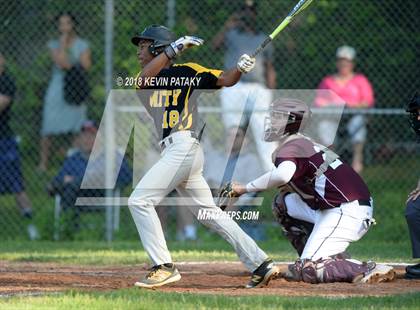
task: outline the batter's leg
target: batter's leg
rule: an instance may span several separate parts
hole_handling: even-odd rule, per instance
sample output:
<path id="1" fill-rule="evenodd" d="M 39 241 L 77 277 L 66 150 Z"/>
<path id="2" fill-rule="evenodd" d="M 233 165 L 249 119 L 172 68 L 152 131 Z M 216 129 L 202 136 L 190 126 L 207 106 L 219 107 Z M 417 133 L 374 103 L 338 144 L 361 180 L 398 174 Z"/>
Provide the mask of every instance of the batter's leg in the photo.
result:
<path id="1" fill-rule="evenodd" d="M 202 223 L 216 232 L 232 245 L 239 258 L 251 272 L 261 265 L 268 257 L 258 246 L 253 239 L 248 236 L 238 225 L 233 219 L 227 218 L 218 218 L 214 219 L 210 219 L 198 220 Z M 200 172 L 191 176 L 187 181 L 182 183 L 177 189 L 181 196 L 185 197 L 189 197 L 192 202 L 197 204 L 190 207 L 191 212 L 198 218 L 199 213 L 216 214 L 224 213 L 215 205 L 209 186 Z"/>
<path id="2" fill-rule="evenodd" d="M 168 195 L 179 184 L 184 180 L 188 178 L 195 160 L 194 158 L 198 148 L 198 144 L 189 142 L 178 145 L 173 145 L 163 153 L 163 157 L 151 168 L 141 180 L 127 201 L 134 220 L 144 248 L 148 254 L 154 265 L 159 265 L 173 262 L 167 247 L 160 221 L 154 207 L 158 205 L 164 197 Z"/>
<path id="3" fill-rule="evenodd" d="M 170 169 L 170 167 L 161 162 L 157 162 L 145 175 L 138 184 L 128 200 L 128 205 L 142 242 L 144 248 L 154 265 L 159 265 L 172 262 L 170 254 L 168 250 L 159 218 L 154 207 L 158 205 L 165 196 L 170 193 L 173 189 L 169 187 L 164 188 L 157 182 L 159 174 L 164 174 L 166 169 Z"/>

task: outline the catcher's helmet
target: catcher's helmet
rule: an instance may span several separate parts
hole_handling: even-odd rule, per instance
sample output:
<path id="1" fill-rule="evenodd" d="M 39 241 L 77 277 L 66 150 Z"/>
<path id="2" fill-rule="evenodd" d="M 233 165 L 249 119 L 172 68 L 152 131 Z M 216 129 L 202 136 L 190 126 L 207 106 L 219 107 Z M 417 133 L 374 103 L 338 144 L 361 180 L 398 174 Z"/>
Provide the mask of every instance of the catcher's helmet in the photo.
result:
<path id="1" fill-rule="evenodd" d="M 271 103 L 270 108 L 270 116 L 266 117 L 265 121 L 264 136 L 264 141 L 276 141 L 286 136 L 296 133 L 305 128 L 305 127 L 309 122 L 311 116 L 311 112 L 307 104 L 297 99 L 285 98 L 280 98 Z"/>
<path id="2" fill-rule="evenodd" d="M 420 108 L 420 97 L 418 93 L 416 92 L 412 99 L 410 101 L 406 110 L 409 114 L 409 118 L 410 124 L 412 128 L 415 132 L 418 137 L 418 141 L 420 142 L 420 122 L 419 118 L 420 112 L 419 114 Z"/>
<path id="3" fill-rule="evenodd" d="M 159 55 L 164 49 L 168 45 L 175 40 L 175 34 L 171 30 L 164 26 L 160 25 L 152 25 L 145 28 L 139 35 L 132 37 L 131 41 L 134 45 L 138 46 L 139 40 L 148 40 L 153 42 L 149 47 L 149 50 L 152 55 L 155 56 Z"/>

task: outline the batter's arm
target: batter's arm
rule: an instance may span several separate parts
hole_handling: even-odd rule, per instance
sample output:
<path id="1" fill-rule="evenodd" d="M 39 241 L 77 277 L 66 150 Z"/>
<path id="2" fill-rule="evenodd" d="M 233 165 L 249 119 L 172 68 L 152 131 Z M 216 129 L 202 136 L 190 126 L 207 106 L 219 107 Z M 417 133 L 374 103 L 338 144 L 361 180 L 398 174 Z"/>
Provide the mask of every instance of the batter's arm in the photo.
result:
<path id="1" fill-rule="evenodd" d="M 145 65 L 140 75 L 140 81 L 144 81 L 146 77 L 147 78 L 153 77 L 157 76 L 160 71 L 164 68 L 170 64 L 170 60 L 166 55 L 165 53 L 162 53 L 152 59 L 147 65 Z M 139 83 L 138 88 L 144 88 L 148 86 L 143 83 Z"/>
<path id="2" fill-rule="evenodd" d="M 226 86 L 227 87 L 235 85 L 240 79 L 242 74 L 237 68 L 234 68 L 223 72 L 218 78 L 216 85 L 220 87 Z"/>

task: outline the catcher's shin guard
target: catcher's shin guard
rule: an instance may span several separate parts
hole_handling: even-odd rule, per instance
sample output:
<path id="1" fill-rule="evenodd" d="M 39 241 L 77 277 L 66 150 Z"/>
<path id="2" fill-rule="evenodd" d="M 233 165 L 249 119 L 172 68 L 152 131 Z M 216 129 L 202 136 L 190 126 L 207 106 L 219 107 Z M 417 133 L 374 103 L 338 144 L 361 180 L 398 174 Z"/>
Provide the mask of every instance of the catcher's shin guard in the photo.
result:
<path id="1" fill-rule="evenodd" d="M 320 259 L 316 261 L 306 260 L 298 260 L 293 264 L 289 265 L 287 271 L 284 275 L 284 279 L 291 281 L 301 281 L 314 284 L 321 283 L 346 282 L 362 282 L 362 279 L 366 278 L 365 274 L 370 274 L 375 267 L 375 263 L 371 262 L 358 263 L 350 260 L 334 258 L 329 257 L 325 259 Z"/>
<path id="2" fill-rule="evenodd" d="M 275 196 L 273 200 L 272 207 L 273 214 L 277 222 L 281 225 L 283 233 L 291 243 L 296 250 L 300 256 L 313 229 L 314 224 L 304 221 L 293 218 L 287 214 L 287 208 L 284 200 L 285 196 L 290 193 L 283 193 L 281 192 Z"/>

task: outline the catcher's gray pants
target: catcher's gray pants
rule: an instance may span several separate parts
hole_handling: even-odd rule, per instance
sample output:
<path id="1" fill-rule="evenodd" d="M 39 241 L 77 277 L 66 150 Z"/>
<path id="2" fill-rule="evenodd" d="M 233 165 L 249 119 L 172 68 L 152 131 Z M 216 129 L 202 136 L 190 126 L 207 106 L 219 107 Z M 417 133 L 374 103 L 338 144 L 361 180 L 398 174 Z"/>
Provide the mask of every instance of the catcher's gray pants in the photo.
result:
<path id="1" fill-rule="evenodd" d="M 420 258 L 420 197 L 415 200 L 416 201 L 410 200 L 407 204 L 405 213 L 410 235 L 412 247 L 413 258 Z"/>
<path id="2" fill-rule="evenodd" d="M 197 140 L 191 137 L 190 131 L 182 131 L 173 133 L 163 141 L 165 147 L 158 162 L 148 171 L 138 184 L 128 200 L 128 204 L 140 236 L 144 248 L 148 254 L 154 265 L 158 265 L 172 262 L 166 243 L 160 222 L 154 207 L 158 205 L 169 192 L 176 189 L 183 200 L 179 207 L 187 206 L 196 217 L 200 209 L 216 214 L 223 212 L 215 204 L 209 187 L 202 175 L 202 171 L 204 158 L 202 150 Z M 250 271 L 253 271 L 268 257 L 247 234 L 243 232 L 236 222 L 229 218 L 216 218 L 201 220 L 201 222 L 215 231 L 232 245 L 240 259 Z"/>

